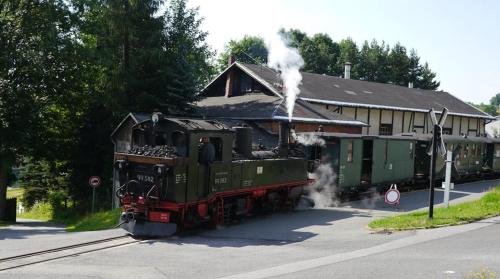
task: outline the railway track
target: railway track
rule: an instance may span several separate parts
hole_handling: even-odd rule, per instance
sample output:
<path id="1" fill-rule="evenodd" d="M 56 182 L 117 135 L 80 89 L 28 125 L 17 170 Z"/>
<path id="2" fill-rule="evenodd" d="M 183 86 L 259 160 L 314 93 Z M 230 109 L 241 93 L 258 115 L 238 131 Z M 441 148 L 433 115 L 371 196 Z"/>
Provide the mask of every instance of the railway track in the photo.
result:
<path id="1" fill-rule="evenodd" d="M 128 235 L 123 235 L 125 236 L 114 237 L 87 242 L 50 249 L 3 258 L 0 258 L 0 272 L 2 271 L 9 270 L 31 265 L 50 261 L 63 258 L 76 256 L 92 252 L 104 250 L 112 248 L 131 244 L 139 242 L 144 240 L 133 239 Z"/>

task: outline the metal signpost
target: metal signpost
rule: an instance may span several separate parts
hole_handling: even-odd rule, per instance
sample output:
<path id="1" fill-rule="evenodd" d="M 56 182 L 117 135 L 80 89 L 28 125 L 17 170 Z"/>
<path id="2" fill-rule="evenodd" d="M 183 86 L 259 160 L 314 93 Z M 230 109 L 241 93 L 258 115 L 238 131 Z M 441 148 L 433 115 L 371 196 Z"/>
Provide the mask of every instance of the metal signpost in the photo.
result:
<path id="1" fill-rule="evenodd" d="M 88 182 L 89 184 L 92 188 L 92 214 L 94 213 L 95 203 L 95 191 L 96 187 L 97 187 L 101 185 L 101 181 L 100 177 L 96 176 L 91 176 Z"/>
<path id="2" fill-rule="evenodd" d="M 437 120 L 436 115 L 433 109 L 429 111 L 431 120 L 433 124 L 433 136 L 431 146 L 431 151 L 430 153 L 431 157 L 430 176 L 429 207 L 429 219 L 433 219 L 434 195 L 434 189 L 435 175 L 437 154 L 439 149 L 444 156 L 446 149 L 442 136 L 442 128 L 445 122 L 448 113 L 448 109 L 444 108 L 441 113 L 439 121 Z"/>

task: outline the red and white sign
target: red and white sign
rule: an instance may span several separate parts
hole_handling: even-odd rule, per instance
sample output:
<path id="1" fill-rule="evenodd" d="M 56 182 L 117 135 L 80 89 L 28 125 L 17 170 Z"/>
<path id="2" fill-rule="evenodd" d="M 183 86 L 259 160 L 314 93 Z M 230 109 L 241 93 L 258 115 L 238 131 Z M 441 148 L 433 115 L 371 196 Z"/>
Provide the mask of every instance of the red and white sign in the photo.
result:
<path id="1" fill-rule="evenodd" d="M 91 176 L 88 181 L 90 186 L 95 188 L 96 187 L 100 186 L 101 185 L 101 181 L 100 177 L 96 176 Z"/>
<path id="2" fill-rule="evenodd" d="M 385 203 L 392 205 L 400 204 L 399 203 L 400 199 L 400 193 L 397 188 L 396 184 L 392 184 L 390 188 L 385 194 Z"/>

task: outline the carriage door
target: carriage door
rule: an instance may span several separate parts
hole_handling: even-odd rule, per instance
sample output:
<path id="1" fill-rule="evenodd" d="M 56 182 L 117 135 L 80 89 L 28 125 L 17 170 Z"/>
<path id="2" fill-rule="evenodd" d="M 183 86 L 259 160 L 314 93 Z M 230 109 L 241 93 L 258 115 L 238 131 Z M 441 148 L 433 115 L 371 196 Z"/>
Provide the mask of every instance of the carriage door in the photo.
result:
<path id="1" fill-rule="evenodd" d="M 372 162 L 373 154 L 373 140 L 363 140 L 363 153 L 362 160 L 361 179 L 361 183 L 364 184 L 371 184 L 372 170 L 372 166 L 373 160 Z"/>
<path id="2" fill-rule="evenodd" d="M 486 144 L 486 146 L 485 163 L 488 167 L 493 168 L 493 164 L 494 150 L 494 144 L 490 143 Z"/>

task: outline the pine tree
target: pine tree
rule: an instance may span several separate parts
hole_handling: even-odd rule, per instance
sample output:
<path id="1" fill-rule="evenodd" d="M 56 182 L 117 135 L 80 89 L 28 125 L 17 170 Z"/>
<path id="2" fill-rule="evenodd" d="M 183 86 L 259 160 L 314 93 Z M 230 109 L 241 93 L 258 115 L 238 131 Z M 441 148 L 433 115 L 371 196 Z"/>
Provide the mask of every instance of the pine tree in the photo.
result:
<path id="1" fill-rule="evenodd" d="M 394 84 L 404 86 L 406 86 L 409 80 L 408 73 L 409 75 L 409 70 L 410 62 L 408 56 L 406 52 L 406 48 L 399 43 L 393 46 L 388 57 L 389 66 L 390 70 L 390 81 Z"/>
<path id="2" fill-rule="evenodd" d="M 440 83 L 440 82 L 435 80 L 436 76 L 436 73 L 432 72 L 428 65 L 427 61 L 422 68 L 422 71 L 421 75 L 417 81 L 416 86 L 418 88 L 422 89 L 435 90 L 439 87 Z"/>

